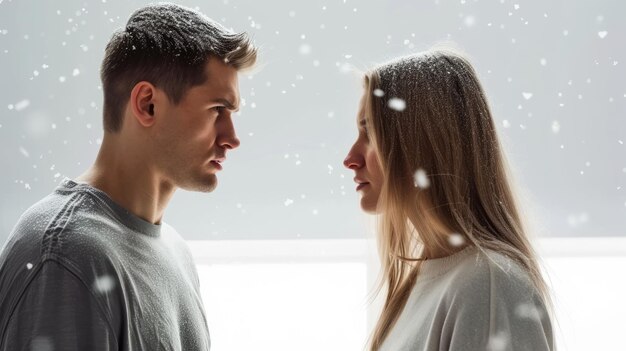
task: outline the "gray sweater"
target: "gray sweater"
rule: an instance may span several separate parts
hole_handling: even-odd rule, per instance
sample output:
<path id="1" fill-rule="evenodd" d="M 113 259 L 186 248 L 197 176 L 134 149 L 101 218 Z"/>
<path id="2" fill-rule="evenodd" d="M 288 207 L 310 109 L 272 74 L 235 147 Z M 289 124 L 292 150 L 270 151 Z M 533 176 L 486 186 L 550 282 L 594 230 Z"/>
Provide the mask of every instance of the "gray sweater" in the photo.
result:
<path id="1" fill-rule="evenodd" d="M 380 351 L 499 351 L 508 350 L 541 351 L 554 350 L 551 324 L 545 306 L 539 298 L 528 274 L 515 262 L 502 254 L 487 250 L 486 254 L 473 247 L 468 247 L 457 253 L 447 257 L 425 261 L 409 298 L 399 318 L 381 346 Z"/>
<path id="2" fill-rule="evenodd" d="M 106 194 L 90 186 L 65 180 L 55 191 L 25 212 L 20 219 L 0 255 L 0 350 L 180 350 L 205 351 L 210 349 L 209 334 L 200 293 L 197 272 L 189 251 L 181 237 L 170 226 L 151 224 L 132 214 L 112 201 Z"/>

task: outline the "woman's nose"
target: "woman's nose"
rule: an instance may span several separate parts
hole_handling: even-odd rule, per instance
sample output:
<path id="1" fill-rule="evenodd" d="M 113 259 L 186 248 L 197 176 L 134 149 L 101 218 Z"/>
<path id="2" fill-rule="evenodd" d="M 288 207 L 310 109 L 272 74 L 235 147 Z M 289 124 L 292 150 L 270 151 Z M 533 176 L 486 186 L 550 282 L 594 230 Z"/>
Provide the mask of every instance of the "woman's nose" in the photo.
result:
<path id="1" fill-rule="evenodd" d="M 363 157 L 357 154 L 352 150 L 351 150 L 343 162 L 344 166 L 349 169 L 358 169 L 362 167 L 364 163 L 363 161 Z"/>

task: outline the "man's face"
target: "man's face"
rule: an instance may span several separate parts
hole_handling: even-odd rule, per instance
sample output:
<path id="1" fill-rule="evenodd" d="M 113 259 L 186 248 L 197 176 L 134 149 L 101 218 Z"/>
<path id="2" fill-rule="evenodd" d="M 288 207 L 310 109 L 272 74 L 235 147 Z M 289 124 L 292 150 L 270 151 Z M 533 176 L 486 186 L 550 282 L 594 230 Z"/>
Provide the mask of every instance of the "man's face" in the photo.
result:
<path id="1" fill-rule="evenodd" d="M 225 160 L 226 152 L 239 146 L 240 142 L 236 135 L 231 114 L 238 110 L 239 102 L 238 77 L 236 68 L 226 65 L 221 59 L 211 58 L 207 63 L 205 69 L 207 80 L 204 84 L 190 88 L 176 106 L 166 100 L 155 109 L 156 126 L 154 133 L 155 161 L 157 170 L 164 179 L 172 185 L 188 190 L 206 192 L 212 191 L 217 185 L 216 173 L 222 169 L 221 163 Z"/>

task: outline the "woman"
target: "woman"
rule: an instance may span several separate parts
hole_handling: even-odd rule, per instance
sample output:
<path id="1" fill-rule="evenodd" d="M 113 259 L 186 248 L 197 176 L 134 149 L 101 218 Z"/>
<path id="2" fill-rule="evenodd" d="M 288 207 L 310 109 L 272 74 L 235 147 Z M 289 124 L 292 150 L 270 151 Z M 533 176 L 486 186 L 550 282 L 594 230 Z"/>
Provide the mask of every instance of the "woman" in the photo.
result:
<path id="1" fill-rule="evenodd" d="M 370 341 L 371 351 L 428 350 L 554 350 L 549 308 L 550 299 L 534 253 L 525 232 L 509 182 L 502 153 L 485 94 L 470 63 L 461 55 L 449 50 L 431 50 L 424 53 L 400 58 L 374 68 L 365 74 L 364 91 L 357 122 L 360 133 L 343 164 L 354 171 L 363 210 L 379 215 L 380 225 L 378 241 L 382 270 L 382 286 L 387 291 L 384 306 Z"/>

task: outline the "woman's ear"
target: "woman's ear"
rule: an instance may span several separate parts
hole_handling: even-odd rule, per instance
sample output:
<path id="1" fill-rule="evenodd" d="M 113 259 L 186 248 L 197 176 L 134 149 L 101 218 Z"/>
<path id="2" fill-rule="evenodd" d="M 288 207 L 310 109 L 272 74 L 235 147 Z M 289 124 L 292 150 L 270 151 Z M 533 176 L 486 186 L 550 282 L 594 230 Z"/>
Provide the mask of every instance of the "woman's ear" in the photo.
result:
<path id="1" fill-rule="evenodd" d="M 152 126 L 155 123 L 154 100 L 156 93 L 156 89 L 150 82 L 142 81 L 135 85 L 130 94 L 129 106 L 134 118 L 141 126 L 148 127 Z"/>

